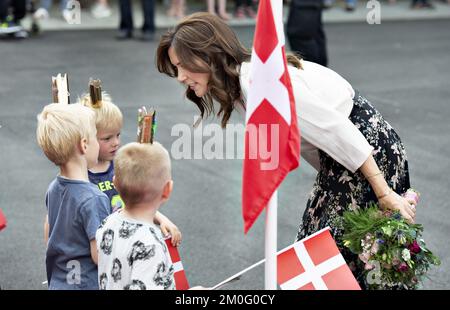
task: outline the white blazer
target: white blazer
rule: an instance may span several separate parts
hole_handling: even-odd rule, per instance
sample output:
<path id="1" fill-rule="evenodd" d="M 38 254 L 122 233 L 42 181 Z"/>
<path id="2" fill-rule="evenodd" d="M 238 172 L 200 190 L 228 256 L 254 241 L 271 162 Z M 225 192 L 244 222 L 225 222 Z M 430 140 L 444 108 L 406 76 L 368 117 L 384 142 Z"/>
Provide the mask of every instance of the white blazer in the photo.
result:
<path id="1" fill-rule="evenodd" d="M 288 68 L 293 88 L 296 105 L 296 109 L 301 136 L 301 156 L 317 170 L 320 169 L 318 149 L 322 150 L 350 171 L 355 172 L 365 162 L 372 152 L 373 148 L 358 129 L 348 118 L 353 108 L 353 98 L 355 93 L 351 85 L 342 77 L 332 70 L 312 62 L 302 60 L 303 70 L 290 66 Z M 249 86 L 250 71 L 251 63 L 243 62 L 240 69 L 240 82 L 243 95 L 247 98 Z"/>

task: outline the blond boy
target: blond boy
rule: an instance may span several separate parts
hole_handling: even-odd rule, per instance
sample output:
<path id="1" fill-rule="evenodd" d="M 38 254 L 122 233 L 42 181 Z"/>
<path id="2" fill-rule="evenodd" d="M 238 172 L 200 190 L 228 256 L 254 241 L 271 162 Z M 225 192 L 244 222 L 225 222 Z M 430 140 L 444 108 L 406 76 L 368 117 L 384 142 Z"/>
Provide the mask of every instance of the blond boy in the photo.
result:
<path id="1" fill-rule="evenodd" d="M 49 289 L 98 289 L 97 258 L 95 232 L 102 220 L 110 214 L 110 208 L 108 199 L 96 186 L 89 182 L 87 170 L 97 163 L 99 147 L 96 137 L 95 116 L 91 110 L 79 104 L 48 104 L 38 116 L 37 137 L 38 143 L 49 160 L 59 167 L 60 173 L 49 186 L 46 196 L 47 216 L 45 227 L 47 244 L 46 259 L 46 266 Z"/>
<path id="2" fill-rule="evenodd" d="M 151 144 L 130 143 L 121 148 L 114 159 L 115 171 L 114 183 L 127 207 L 114 213 L 107 218 L 98 230 L 96 235 L 99 259 L 99 277 L 100 289 L 174 289 L 173 267 L 168 256 L 168 252 L 160 228 L 154 224 L 156 214 L 161 205 L 168 200 L 172 191 L 171 166 L 168 153 L 158 142 Z"/>
<path id="3" fill-rule="evenodd" d="M 97 164 L 90 168 L 88 173 L 90 181 L 98 186 L 100 190 L 110 198 L 111 206 L 113 212 L 123 207 L 124 203 L 115 187 L 113 182 L 114 170 L 114 165 L 113 161 L 117 151 L 120 146 L 120 136 L 123 124 L 123 117 L 119 108 L 112 102 L 111 98 L 107 93 L 103 92 L 101 102 L 92 103 L 89 93 L 85 95 L 80 99 L 80 103 L 90 108 L 95 112 L 96 116 L 97 139 L 99 143 L 100 147 L 99 155 Z M 179 245 L 182 237 L 178 227 L 165 216 L 157 211 L 155 218 L 155 223 L 160 225 L 163 235 L 172 235 L 172 243 L 174 246 Z"/>

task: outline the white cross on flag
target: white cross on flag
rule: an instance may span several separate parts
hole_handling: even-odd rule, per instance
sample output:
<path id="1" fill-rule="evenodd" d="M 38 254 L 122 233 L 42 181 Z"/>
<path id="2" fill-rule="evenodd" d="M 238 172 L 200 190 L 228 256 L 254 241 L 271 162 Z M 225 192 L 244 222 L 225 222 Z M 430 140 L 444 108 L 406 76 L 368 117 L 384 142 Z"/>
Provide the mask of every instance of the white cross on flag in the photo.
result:
<path id="1" fill-rule="evenodd" d="M 174 268 L 174 272 L 175 286 L 177 290 L 185 290 L 189 289 L 189 285 L 187 279 L 182 263 L 180 257 L 177 247 L 174 247 L 171 243 L 171 238 L 170 238 L 165 239 L 165 240 L 169 253 L 170 259 L 172 263 Z"/>
<path id="2" fill-rule="evenodd" d="M 1 209 L 0 210 L 0 231 L 5 228 L 7 223 L 6 218 L 3 213 Z"/>
<path id="3" fill-rule="evenodd" d="M 285 55 L 285 44 L 282 15 L 283 1 L 279 0 L 260 0 L 250 67 L 250 82 L 246 104 L 246 119 L 245 154 L 243 168 L 243 214 L 245 225 L 245 233 L 249 230 L 258 216 L 267 205 L 272 195 L 289 172 L 298 166 L 300 153 L 300 134 L 298 129 L 294 98 Z"/>
<path id="4" fill-rule="evenodd" d="M 339 251 L 331 235 L 328 227 L 312 235 L 299 241 L 281 252 L 277 256 L 278 272 L 278 283 L 283 290 L 361 290 L 360 286 Z"/>

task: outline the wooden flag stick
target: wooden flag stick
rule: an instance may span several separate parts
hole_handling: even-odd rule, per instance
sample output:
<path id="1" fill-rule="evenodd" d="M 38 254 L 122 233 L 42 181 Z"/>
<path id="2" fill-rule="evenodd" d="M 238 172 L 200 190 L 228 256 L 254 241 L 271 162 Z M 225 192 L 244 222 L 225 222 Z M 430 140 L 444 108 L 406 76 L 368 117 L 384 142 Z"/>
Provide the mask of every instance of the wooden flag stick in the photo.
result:
<path id="1" fill-rule="evenodd" d="M 258 262 L 250 266 L 223 281 L 212 287 L 211 286 L 211 290 L 215 290 L 229 283 L 240 279 L 241 275 L 258 266 L 265 262 L 265 259 L 263 259 Z"/>
<path id="2" fill-rule="evenodd" d="M 265 255 L 266 259 L 265 268 L 265 290 L 277 290 L 277 202 L 278 200 L 277 189 L 273 194 L 266 208 L 265 238 Z"/>

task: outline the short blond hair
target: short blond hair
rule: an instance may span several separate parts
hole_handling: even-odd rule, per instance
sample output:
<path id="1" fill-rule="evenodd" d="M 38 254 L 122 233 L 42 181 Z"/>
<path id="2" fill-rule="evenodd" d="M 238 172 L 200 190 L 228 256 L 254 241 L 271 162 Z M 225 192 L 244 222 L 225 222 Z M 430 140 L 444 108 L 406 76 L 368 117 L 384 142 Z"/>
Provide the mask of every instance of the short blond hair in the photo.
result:
<path id="1" fill-rule="evenodd" d="M 84 94 L 79 100 L 80 103 L 85 106 L 92 109 L 96 115 L 96 126 L 98 131 L 102 130 L 117 130 L 122 128 L 123 124 L 123 116 L 120 110 L 112 101 L 110 95 L 105 92 L 102 92 L 102 100 L 98 102 L 94 105 L 89 94 Z"/>
<path id="2" fill-rule="evenodd" d="M 95 137 L 96 132 L 95 121 L 95 114 L 89 109 L 79 104 L 65 104 L 53 103 L 44 107 L 43 111 L 37 117 L 38 122 L 36 134 L 38 143 L 49 160 L 58 165 L 66 164 L 74 154 L 74 150 L 80 141 L 85 138 L 88 140 Z M 94 133 L 94 137 L 90 136 Z"/>
<path id="3" fill-rule="evenodd" d="M 160 143 L 156 142 L 152 144 L 142 144 L 135 142 L 127 144 L 119 149 L 114 160 L 115 180 L 114 184 L 125 204 L 125 205 L 138 203 L 144 201 L 153 201 L 161 195 L 165 185 L 171 180 L 171 164 L 169 155 L 166 149 Z"/>

